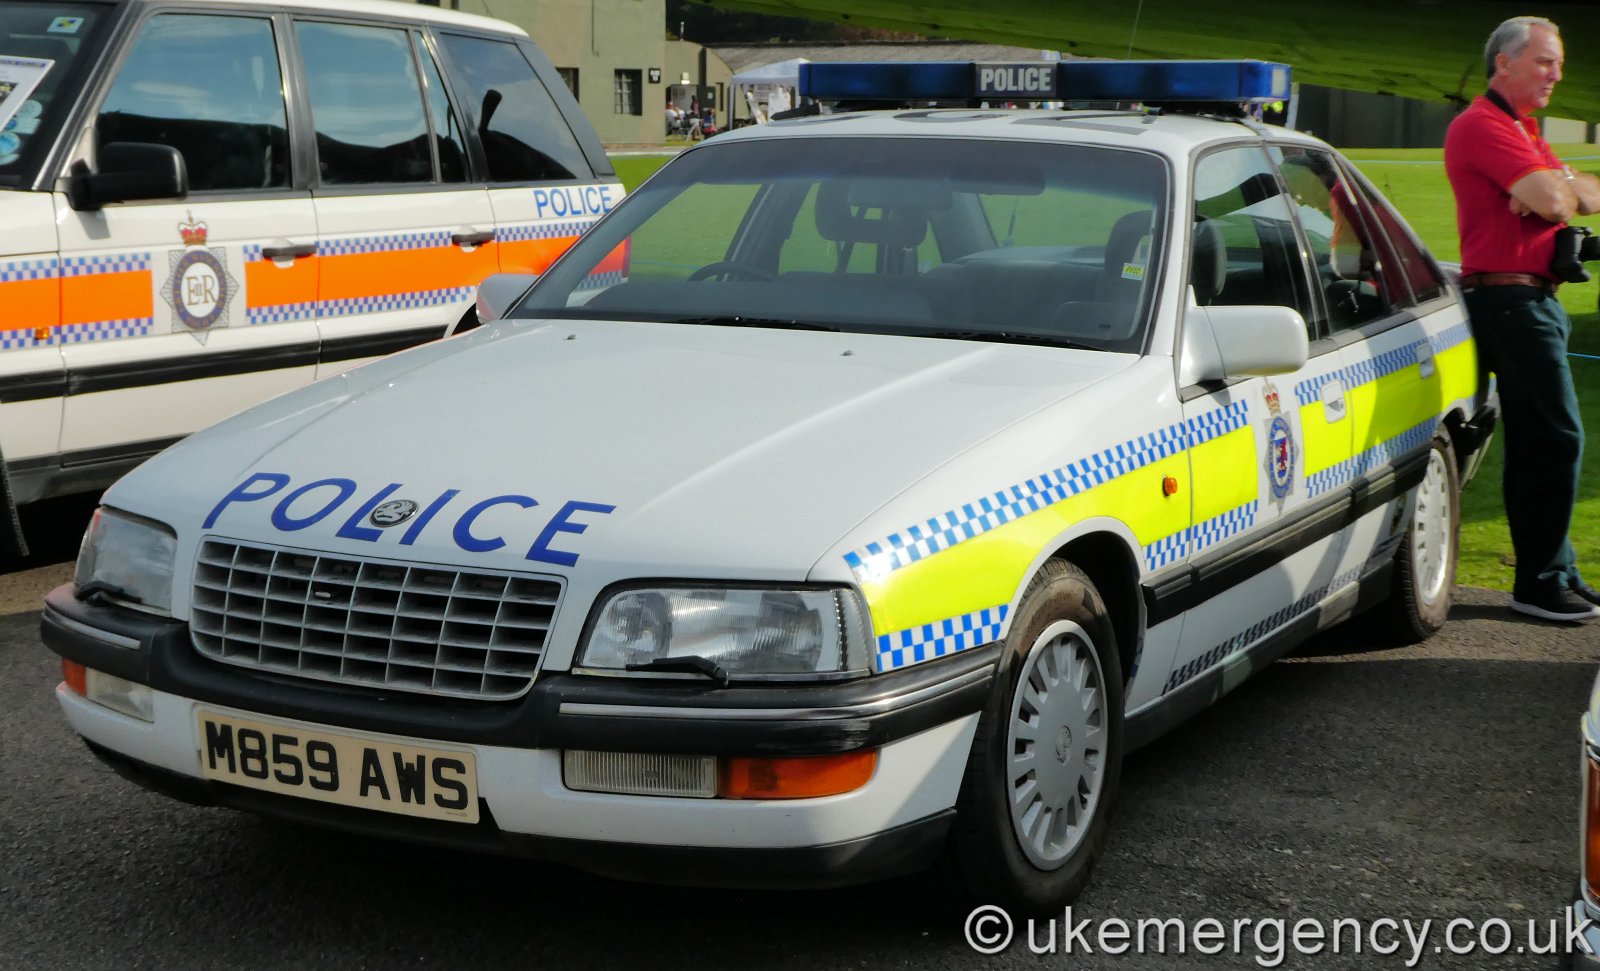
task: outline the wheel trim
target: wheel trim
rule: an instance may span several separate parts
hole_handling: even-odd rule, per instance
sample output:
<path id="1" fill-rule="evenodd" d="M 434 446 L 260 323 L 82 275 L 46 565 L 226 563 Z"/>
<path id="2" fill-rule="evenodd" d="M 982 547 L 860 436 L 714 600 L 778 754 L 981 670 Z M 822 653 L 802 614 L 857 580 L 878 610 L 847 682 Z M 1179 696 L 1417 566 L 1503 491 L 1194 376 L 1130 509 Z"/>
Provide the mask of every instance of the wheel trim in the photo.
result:
<path id="1" fill-rule="evenodd" d="M 1450 479 L 1444 454 L 1438 449 L 1432 449 L 1424 478 L 1417 492 L 1416 506 L 1411 525 L 1412 559 L 1417 597 L 1422 603 L 1434 604 L 1444 592 L 1448 579 L 1451 548 L 1454 538 L 1450 527 L 1452 522 L 1449 488 Z"/>
<path id="2" fill-rule="evenodd" d="M 1014 836 L 1023 853 L 1034 866 L 1048 871 L 1060 867 L 1076 852 L 1096 814 L 1103 787 L 1107 736 L 1106 694 L 1099 659 L 1088 633 L 1076 623 L 1063 621 L 1050 624 L 1035 640 L 1022 664 L 1007 731 L 1007 794 Z"/>

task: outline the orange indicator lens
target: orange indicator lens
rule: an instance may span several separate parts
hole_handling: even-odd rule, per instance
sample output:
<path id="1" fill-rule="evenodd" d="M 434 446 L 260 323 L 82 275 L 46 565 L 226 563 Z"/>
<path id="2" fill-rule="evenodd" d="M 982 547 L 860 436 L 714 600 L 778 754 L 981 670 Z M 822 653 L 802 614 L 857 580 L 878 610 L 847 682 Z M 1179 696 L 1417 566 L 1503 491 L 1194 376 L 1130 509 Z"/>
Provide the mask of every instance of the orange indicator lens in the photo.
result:
<path id="1" fill-rule="evenodd" d="M 718 795 L 723 798 L 750 799 L 778 799 L 811 798 L 840 794 L 860 788 L 870 780 L 876 766 L 877 750 L 866 750 L 841 755 L 776 758 L 735 757 L 722 760 Z"/>

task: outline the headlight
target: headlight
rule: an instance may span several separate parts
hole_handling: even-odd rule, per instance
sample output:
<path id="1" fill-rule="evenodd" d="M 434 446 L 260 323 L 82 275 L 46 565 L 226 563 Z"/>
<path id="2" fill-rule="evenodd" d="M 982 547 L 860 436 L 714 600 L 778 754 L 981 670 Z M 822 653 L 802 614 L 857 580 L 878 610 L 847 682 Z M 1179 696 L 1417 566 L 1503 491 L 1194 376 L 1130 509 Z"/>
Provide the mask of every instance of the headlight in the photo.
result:
<path id="1" fill-rule="evenodd" d="M 738 679 L 787 679 L 866 674 L 871 636 L 866 607 L 856 593 L 848 589 L 654 588 L 624 590 L 613 595 L 597 614 L 576 666 L 594 673 L 628 672 L 637 674 L 696 673 Z"/>
<path id="2" fill-rule="evenodd" d="M 102 507 L 96 511 L 83 540 L 76 566 L 75 583 L 80 595 L 95 590 L 130 606 L 165 615 L 170 614 L 172 579 L 177 538 L 169 528 L 149 520 Z"/>

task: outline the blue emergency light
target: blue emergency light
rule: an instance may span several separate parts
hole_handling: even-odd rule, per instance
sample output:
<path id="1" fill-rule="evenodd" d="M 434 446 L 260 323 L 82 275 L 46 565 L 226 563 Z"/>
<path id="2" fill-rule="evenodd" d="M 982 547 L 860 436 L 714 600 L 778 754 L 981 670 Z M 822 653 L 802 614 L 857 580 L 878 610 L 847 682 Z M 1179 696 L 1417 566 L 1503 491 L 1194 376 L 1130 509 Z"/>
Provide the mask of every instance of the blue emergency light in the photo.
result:
<path id="1" fill-rule="evenodd" d="M 799 65 L 798 88 L 801 95 L 824 101 L 962 102 L 975 101 L 1168 102 L 1214 102 L 1267 103 L 1290 98 L 1290 68 L 1287 64 L 1251 60 L 1229 61 L 1074 61 L 1048 62 L 810 62 Z"/>

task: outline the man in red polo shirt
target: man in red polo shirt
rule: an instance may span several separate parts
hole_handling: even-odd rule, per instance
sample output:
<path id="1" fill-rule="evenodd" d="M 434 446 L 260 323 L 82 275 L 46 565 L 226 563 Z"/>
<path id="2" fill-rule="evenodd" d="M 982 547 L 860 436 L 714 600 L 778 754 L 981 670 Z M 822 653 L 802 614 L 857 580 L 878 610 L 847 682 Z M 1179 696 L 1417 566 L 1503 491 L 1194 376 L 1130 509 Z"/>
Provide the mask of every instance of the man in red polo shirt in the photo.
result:
<path id="1" fill-rule="evenodd" d="M 1445 168 L 1456 198 L 1462 257 L 1462 283 L 1478 349 L 1499 383 L 1505 450 L 1503 491 L 1516 559 L 1512 610 L 1547 620 L 1581 622 L 1600 616 L 1600 594 L 1581 580 L 1568 534 L 1582 459 L 1584 437 L 1567 356 L 1570 322 L 1555 294 L 1559 282 L 1551 270 L 1557 231 L 1574 215 L 1600 212 L 1600 179 L 1569 169 L 1552 152 L 1529 113 L 1545 107 L 1561 75 L 1564 53 L 1557 26 L 1544 18 L 1518 17 L 1505 21 L 1492 33 L 1484 50 L 1489 88 L 1452 122 L 1445 141 Z"/>

